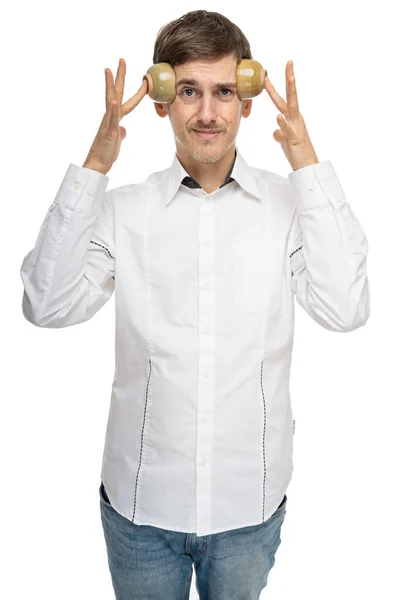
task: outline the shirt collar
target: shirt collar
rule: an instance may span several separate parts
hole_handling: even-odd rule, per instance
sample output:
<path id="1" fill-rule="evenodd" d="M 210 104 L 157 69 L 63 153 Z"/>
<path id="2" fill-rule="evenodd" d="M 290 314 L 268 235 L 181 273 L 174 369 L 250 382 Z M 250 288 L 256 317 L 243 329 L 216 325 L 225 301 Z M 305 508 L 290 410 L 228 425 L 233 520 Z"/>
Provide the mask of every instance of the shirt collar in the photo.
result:
<path id="1" fill-rule="evenodd" d="M 263 202 L 263 196 L 255 181 L 254 175 L 251 168 L 244 159 L 236 145 L 236 154 L 233 166 L 228 173 L 223 186 L 232 179 L 236 180 L 239 185 L 247 192 L 251 194 Z M 192 179 L 179 160 L 175 151 L 173 162 L 168 170 L 168 179 L 167 190 L 165 196 L 165 205 L 168 205 L 177 192 L 181 184 L 183 179 L 187 178 Z"/>
<path id="2" fill-rule="evenodd" d="M 181 183 L 187 187 L 194 189 L 197 188 L 197 189 L 201 189 L 201 185 L 194 178 L 187 176 L 186 176 L 182 179 Z M 225 180 L 221 186 L 218 186 L 221 188 L 232 181 L 234 181 L 234 177 L 231 177 L 232 172 L 235 162 L 237 153 L 235 149 L 235 157 L 231 167 L 225 179 Z"/>

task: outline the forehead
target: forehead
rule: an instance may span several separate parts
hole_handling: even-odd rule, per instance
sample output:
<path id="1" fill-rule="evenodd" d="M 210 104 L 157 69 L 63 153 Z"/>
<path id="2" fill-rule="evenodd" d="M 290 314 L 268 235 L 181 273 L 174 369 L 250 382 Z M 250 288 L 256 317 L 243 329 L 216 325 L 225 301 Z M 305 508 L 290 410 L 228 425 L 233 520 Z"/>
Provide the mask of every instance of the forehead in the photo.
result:
<path id="1" fill-rule="evenodd" d="M 183 64 L 174 66 L 177 82 L 176 86 L 184 84 L 199 85 L 216 84 L 219 82 L 228 83 L 235 85 L 235 78 L 237 62 L 235 57 L 230 56 L 226 56 L 221 58 L 212 60 L 208 59 L 192 59 L 187 61 Z"/>

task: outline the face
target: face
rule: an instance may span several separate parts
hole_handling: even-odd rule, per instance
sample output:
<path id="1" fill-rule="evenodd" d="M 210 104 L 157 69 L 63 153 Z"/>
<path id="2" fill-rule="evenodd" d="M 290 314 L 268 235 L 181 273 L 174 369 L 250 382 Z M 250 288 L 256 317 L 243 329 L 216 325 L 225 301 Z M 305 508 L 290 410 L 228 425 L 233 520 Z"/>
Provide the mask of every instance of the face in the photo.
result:
<path id="1" fill-rule="evenodd" d="M 177 85 L 175 101 L 169 104 L 155 103 L 156 112 L 162 117 L 169 116 L 175 138 L 178 154 L 186 154 L 196 161 L 203 163 L 213 163 L 219 161 L 230 148 L 234 146 L 240 123 L 241 116 L 247 118 L 251 111 L 252 99 L 241 101 L 238 97 L 235 89 L 236 83 L 235 77 L 237 64 L 236 57 L 230 55 L 216 60 L 194 59 L 174 67 Z M 208 138 L 199 136 L 195 130 L 220 131 L 214 138 Z M 183 79 L 189 79 L 197 81 L 190 83 L 179 83 Z M 223 86 L 216 85 L 223 82 Z"/>

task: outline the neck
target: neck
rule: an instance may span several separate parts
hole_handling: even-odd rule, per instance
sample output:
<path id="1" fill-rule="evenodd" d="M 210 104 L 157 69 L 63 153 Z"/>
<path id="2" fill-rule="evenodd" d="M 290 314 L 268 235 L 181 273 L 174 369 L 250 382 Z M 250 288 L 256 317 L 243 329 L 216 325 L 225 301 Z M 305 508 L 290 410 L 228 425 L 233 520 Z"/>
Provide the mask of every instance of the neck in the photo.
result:
<path id="1" fill-rule="evenodd" d="M 206 193 L 211 193 L 220 187 L 224 183 L 228 173 L 232 167 L 235 157 L 236 147 L 232 146 L 224 155 L 220 160 L 212 163 L 206 163 L 195 160 L 185 150 L 177 149 L 177 157 L 182 165 L 190 176 L 195 179 Z"/>

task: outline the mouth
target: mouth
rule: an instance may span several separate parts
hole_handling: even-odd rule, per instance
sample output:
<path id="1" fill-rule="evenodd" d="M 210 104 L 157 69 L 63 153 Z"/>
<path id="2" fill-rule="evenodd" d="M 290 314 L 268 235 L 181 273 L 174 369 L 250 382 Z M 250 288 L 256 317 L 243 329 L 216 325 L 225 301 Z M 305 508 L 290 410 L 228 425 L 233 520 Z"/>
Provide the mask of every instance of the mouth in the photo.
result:
<path id="1" fill-rule="evenodd" d="M 206 131 L 197 130 L 193 130 L 198 136 L 204 139 L 213 139 L 217 137 L 221 132 L 222 131 L 216 131 L 212 132 Z"/>

